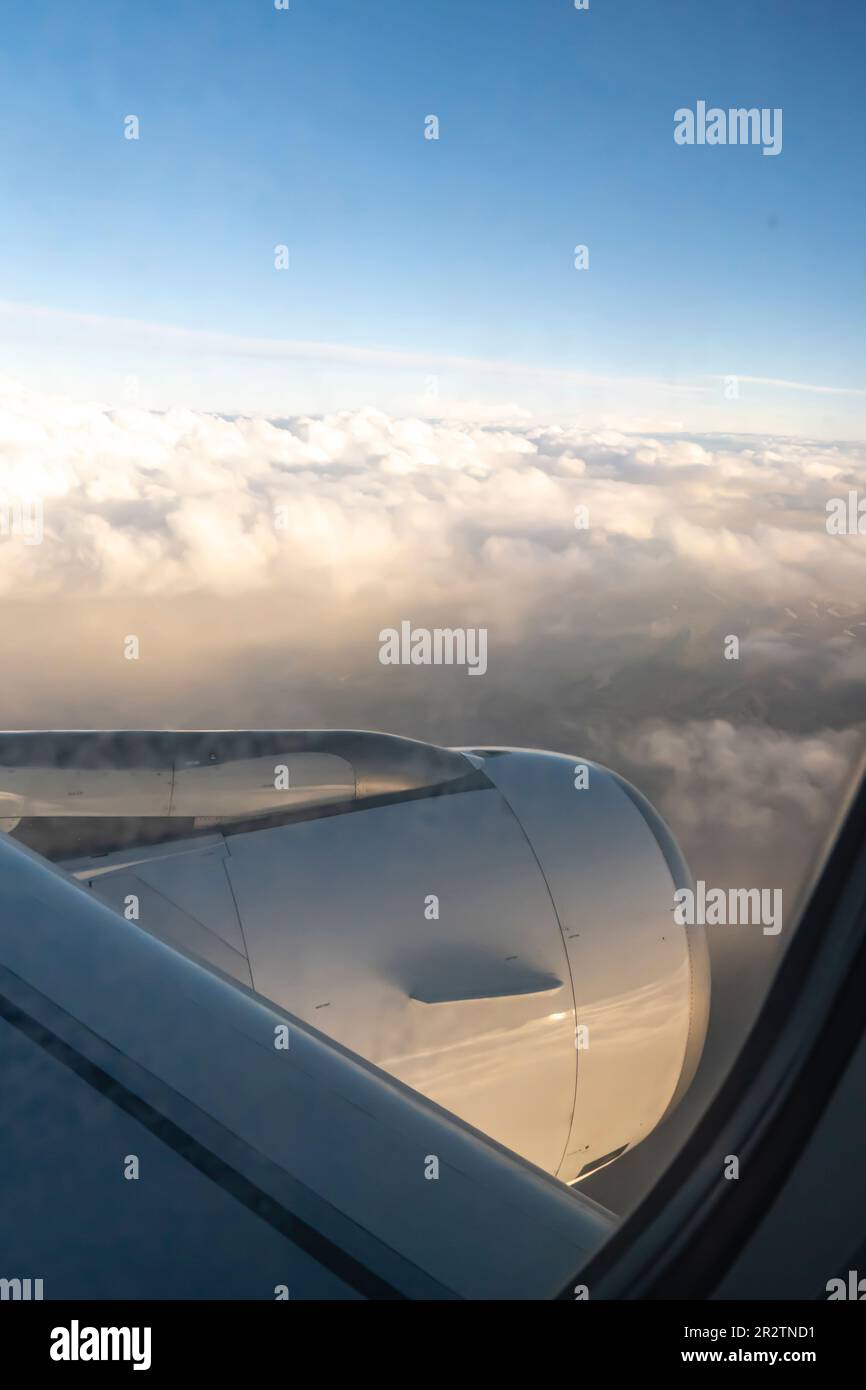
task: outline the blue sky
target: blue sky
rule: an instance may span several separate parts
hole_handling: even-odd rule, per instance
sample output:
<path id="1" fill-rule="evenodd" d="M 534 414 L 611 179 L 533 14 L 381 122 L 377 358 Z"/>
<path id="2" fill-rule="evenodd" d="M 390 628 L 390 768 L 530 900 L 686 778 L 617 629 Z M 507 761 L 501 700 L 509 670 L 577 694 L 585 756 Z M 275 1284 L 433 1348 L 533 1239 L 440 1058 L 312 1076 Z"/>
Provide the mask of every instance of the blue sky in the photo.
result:
<path id="1" fill-rule="evenodd" d="M 861 4 L 738 0 L 592 0 L 587 13 L 562 0 L 296 0 L 286 13 L 269 0 L 88 0 L 86 7 L 50 0 L 6 12 L 0 60 L 0 171 L 5 197 L 0 233 L 0 370 L 45 384 L 110 394 L 127 371 L 139 375 L 155 403 L 281 410 L 376 404 L 395 409 L 422 391 L 428 369 L 442 378 L 444 396 L 566 414 L 597 405 L 696 425 L 861 435 L 866 409 L 863 332 L 866 291 L 866 85 L 866 12 Z M 783 151 L 772 159 L 754 147 L 679 147 L 672 141 L 674 111 L 702 99 L 710 105 L 783 108 Z M 303 352 L 271 361 L 262 339 L 388 350 L 383 360 L 305 362 Z M 818 392 L 744 381 L 735 415 L 718 378 L 730 375 L 833 389 Z M 191 336 L 166 340 L 113 324 L 116 319 L 175 326 Z M 457 358 L 518 364 L 513 371 L 457 365 Z M 273 247 L 290 246 L 290 270 L 274 271 Z M 123 139 L 123 117 L 140 117 L 140 141 Z M 590 270 L 574 270 L 573 246 L 590 247 Z M 428 113 L 440 119 L 440 140 L 422 138 Z M 216 334 L 246 341 L 237 356 Z"/>

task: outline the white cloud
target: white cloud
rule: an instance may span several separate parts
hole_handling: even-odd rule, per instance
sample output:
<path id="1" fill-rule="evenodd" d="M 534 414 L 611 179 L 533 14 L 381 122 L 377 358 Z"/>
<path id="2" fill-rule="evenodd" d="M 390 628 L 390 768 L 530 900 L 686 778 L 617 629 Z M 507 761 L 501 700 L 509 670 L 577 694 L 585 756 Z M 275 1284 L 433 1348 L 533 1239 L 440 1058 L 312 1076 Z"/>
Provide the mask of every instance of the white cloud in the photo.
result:
<path id="1" fill-rule="evenodd" d="M 799 441 L 666 438 L 528 424 L 396 419 L 372 409 L 280 424 L 256 417 L 231 420 L 181 409 L 162 414 L 130 407 L 118 410 L 42 397 L 5 383 L 0 391 L 0 496 L 38 496 L 45 507 L 45 542 L 27 547 L 8 537 L 0 549 L 0 591 L 10 595 L 157 593 L 242 593 L 285 587 L 348 594 L 398 578 L 406 595 L 452 581 L 465 594 L 494 604 L 506 585 L 517 617 L 579 575 L 599 593 L 636 587 L 663 607 L 671 590 L 700 583 L 724 590 L 731 599 L 795 604 L 805 598 L 858 602 L 866 590 L 866 550 L 860 537 L 828 537 L 824 523 L 826 498 L 852 486 L 866 489 L 866 450 Z M 573 526 L 578 504 L 589 508 L 590 530 Z M 519 591 L 510 583 L 515 566 L 522 576 Z"/>
<path id="2" fill-rule="evenodd" d="M 793 831 L 792 816 L 816 829 L 826 825 L 839 804 L 842 789 L 850 782 L 863 741 L 858 730 L 827 731 L 805 736 L 757 726 L 743 728 L 722 720 L 693 720 L 677 726 L 665 721 L 649 722 L 623 745 L 623 754 L 642 767 L 662 772 L 667 780 L 661 798 L 670 817 L 688 828 L 690 835 L 735 834 L 746 840 L 756 835 L 765 836 L 764 848 L 787 827 Z"/>

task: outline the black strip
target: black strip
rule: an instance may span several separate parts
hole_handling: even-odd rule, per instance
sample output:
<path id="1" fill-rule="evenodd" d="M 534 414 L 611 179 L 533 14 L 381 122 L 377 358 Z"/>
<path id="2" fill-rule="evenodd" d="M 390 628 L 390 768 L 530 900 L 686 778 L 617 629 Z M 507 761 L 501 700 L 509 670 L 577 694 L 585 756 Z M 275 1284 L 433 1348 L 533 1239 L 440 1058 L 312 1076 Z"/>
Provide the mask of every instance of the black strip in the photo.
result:
<path id="1" fill-rule="evenodd" d="M 0 1017 L 140 1124 L 189 1164 L 362 1296 L 383 1300 L 403 1300 L 406 1296 L 280 1203 L 184 1130 L 17 1005 L 5 995 L 0 994 Z"/>

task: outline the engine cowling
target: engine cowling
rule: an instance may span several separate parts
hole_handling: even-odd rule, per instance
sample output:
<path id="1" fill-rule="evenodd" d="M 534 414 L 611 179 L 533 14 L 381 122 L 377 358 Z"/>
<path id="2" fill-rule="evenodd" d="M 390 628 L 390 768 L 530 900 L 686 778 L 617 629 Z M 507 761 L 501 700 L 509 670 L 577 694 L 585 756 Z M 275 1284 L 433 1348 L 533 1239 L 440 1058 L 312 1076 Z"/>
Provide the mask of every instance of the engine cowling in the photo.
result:
<path id="1" fill-rule="evenodd" d="M 694 1077 L 703 1049 L 709 1016 L 710 980 L 708 952 L 703 928 L 677 926 L 673 914 L 673 892 L 693 885 L 687 865 L 668 827 L 644 796 L 622 778 L 598 765 L 543 752 L 504 750 L 486 758 L 485 768 L 519 820 L 549 890 L 565 946 L 574 996 L 577 1055 L 576 1095 L 571 1128 L 559 1176 L 568 1182 L 586 1176 L 639 1142 L 676 1106 Z"/>

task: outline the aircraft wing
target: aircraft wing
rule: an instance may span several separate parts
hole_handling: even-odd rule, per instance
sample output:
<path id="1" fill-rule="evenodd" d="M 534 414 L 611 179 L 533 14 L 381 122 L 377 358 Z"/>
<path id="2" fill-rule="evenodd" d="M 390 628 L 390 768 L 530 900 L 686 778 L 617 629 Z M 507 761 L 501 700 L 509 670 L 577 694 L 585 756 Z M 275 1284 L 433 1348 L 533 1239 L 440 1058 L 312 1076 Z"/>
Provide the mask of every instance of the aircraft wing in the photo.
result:
<path id="1" fill-rule="evenodd" d="M 295 1017 L 204 967 L 127 921 L 34 851 L 0 833 L 0 1050 L 4 1111 L 0 1142 L 3 1201 L 0 1205 L 0 1277 L 47 1299 L 161 1299 L 546 1298 L 554 1295 L 613 1227 L 610 1214 Z"/>
<path id="2" fill-rule="evenodd" d="M 377 732 L 353 730 L 46 731 L 0 732 L 0 829 L 76 878 L 97 900 L 179 952 L 307 1023 L 564 1183 L 581 1182 L 640 1143 L 680 1101 L 695 1074 L 707 1029 L 711 978 L 703 927 L 674 920 L 675 895 L 692 882 L 668 827 L 637 791 L 608 769 L 566 755 L 511 748 L 450 749 Z"/>

